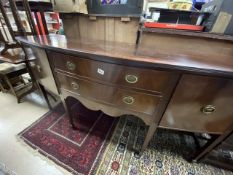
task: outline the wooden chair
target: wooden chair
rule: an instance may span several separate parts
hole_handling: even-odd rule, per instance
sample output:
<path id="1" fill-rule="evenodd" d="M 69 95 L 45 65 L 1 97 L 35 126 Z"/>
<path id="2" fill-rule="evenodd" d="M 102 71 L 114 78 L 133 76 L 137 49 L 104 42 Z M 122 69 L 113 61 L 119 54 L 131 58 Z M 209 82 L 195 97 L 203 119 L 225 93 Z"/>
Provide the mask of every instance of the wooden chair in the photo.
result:
<path id="1" fill-rule="evenodd" d="M 6 92 L 10 91 L 12 94 L 16 96 L 18 103 L 20 102 L 21 98 L 22 98 L 29 93 L 31 93 L 35 88 L 34 89 L 31 82 L 27 83 L 23 80 L 22 75 L 28 73 L 28 71 L 27 67 L 25 63 L 25 55 L 20 45 L 16 40 L 15 38 L 16 34 L 13 30 L 9 20 L 2 1 L 0 1 L 0 11 L 2 16 L 0 18 L 0 41 L 1 45 L 0 50 L 0 60 L 4 63 L 0 63 L 0 88 L 2 92 Z"/>
<path id="2" fill-rule="evenodd" d="M 45 2 L 29 2 L 26 0 L 15 1 L 13 0 L 8 0 L 7 8 L 10 8 L 15 21 L 15 23 L 17 27 L 17 32 L 13 31 L 11 32 L 13 36 L 14 37 L 19 35 L 22 36 L 33 35 L 48 34 L 47 26 L 46 23 L 44 15 L 44 10 L 46 10 L 47 9 L 42 6 Z M 31 59 L 31 55 L 27 53 L 27 52 L 26 48 L 21 47 L 24 51 L 25 58 L 24 60 L 31 77 L 32 77 L 32 81 L 35 88 L 36 86 L 42 93 L 50 109 L 52 108 L 47 95 L 49 95 L 54 99 L 52 100 L 56 101 L 56 99 L 51 93 L 46 90 L 45 89 L 43 85 L 34 77 L 36 77 L 33 73 L 32 69 L 34 68 L 30 66 Z M 19 9 L 26 12 L 26 14 L 30 29 L 30 32 L 26 31 L 23 26 L 18 12 L 18 8 Z M 38 24 L 36 28 L 36 26 L 32 15 L 33 12 L 34 14 Z M 42 23 L 43 24 L 39 23 L 38 17 L 39 13 L 42 19 Z M 48 6 L 50 11 L 52 10 L 52 6 Z M 6 14 L 3 8 L 2 13 Z M 7 19 L 7 15 L 3 15 L 6 19 Z M 33 56 L 32 57 L 33 59 L 37 59 Z M 43 34 L 42 31 L 46 31 Z M 2 6 L 4 6 L 3 3 Z"/>
<path id="3" fill-rule="evenodd" d="M 17 99 L 18 104 L 19 103 L 22 97 L 23 97 L 28 94 L 31 89 L 31 84 L 29 83 L 25 83 L 25 82 L 22 77 L 22 75 L 27 73 L 27 69 L 25 65 L 26 64 L 20 63 L 22 64 L 3 63 L 1 63 L 0 66 L 0 80 L 1 78 L 0 87 L 2 92 L 8 92 L 8 88 Z M 4 88 L 4 83 L 7 86 L 5 87 Z"/>

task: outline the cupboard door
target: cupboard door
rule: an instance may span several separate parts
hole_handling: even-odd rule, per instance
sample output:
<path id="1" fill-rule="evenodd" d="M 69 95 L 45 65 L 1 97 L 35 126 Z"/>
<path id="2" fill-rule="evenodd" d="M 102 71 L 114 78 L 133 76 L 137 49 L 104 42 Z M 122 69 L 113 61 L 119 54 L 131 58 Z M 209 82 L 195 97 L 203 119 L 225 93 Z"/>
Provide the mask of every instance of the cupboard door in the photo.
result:
<path id="1" fill-rule="evenodd" d="M 205 76 L 187 75 L 183 75 L 176 89 L 170 102 L 160 123 L 160 127 L 171 128 L 194 132 L 203 132 L 221 134 L 233 121 L 233 80 L 231 79 L 214 78 Z"/>

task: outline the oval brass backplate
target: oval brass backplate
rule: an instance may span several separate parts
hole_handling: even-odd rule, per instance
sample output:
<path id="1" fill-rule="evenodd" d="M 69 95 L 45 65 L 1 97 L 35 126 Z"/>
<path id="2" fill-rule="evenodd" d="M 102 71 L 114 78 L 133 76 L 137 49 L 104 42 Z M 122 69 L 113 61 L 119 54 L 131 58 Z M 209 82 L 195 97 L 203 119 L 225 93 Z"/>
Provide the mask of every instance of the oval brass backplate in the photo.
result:
<path id="1" fill-rule="evenodd" d="M 134 103 L 134 101 L 135 101 L 133 97 L 129 96 L 127 96 L 123 98 L 123 101 L 124 103 L 129 105 Z"/>
<path id="2" fill-rule="evenodd" d="M 205 114 L 213 114 L 211 113 L 215 112 L 216 109 L 215 106 L 211 105 L 207 105 L 201 108 L 201 112 Z"/>
<path id="3" fill-rule="evenodd" d="M 74 82 L 71 82 L 71 86 L 73 90 L 78 90 L 79 88 L 79 87 L 78 83 Z"/>
<path id="4" fill-rule="evenodd" d="M 138 79 L 139 78 L 135 75 L 126 75 L 125 78 L 126 82 L 127 82 L 132 84 L 137 83 Z"/>
<path id="5" fill-rule="evenodd" d="M 69 61 L 67 61 L 66 64 L 67 69 L 71 71 L 74 71 L 76 69 L 76 65 L 73 63 Z"/>

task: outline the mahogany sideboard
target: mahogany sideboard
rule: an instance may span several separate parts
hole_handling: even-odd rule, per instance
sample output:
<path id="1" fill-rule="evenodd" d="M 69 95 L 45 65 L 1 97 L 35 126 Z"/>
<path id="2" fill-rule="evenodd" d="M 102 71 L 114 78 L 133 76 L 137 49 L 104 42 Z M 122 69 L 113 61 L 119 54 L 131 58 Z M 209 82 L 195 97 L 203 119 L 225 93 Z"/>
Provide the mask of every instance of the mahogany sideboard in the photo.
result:
<path id="1" fill-rule="evenodd" d="M 179 39 L 169 36 L 157 35 L 157 39 L 149 36 L 142 39 L 138 45 L 115 42 L 85 39 L 79 40 L 60 35 L 48 35 L 46 36 L 37 36 L 17 37 L 17 39 L 24 47 L 25 52 L 29 55 L 32 54 L 38 59 L 29 62 L 34 73 L 44 86 L 61 97 L 69 113 L 69 105 L 67 101 L 69 96 L 74 97 L 91 110 L 100 110 L 111 116 L 116 117 L 128 114 L 136 116 L 143 120 L 149 127 L 145 140 L 142 146 L 142 151 L 146 148 L 155 131 L 159 127 L 194 132 L 215 134 L 222 135 L 233 121 L 233 48 L 232 41 L 228 41 L 209 38 L 188 39 L 183 36 Z M 69 114 L 71 123 L 74 127 L 72 114 Z"/>

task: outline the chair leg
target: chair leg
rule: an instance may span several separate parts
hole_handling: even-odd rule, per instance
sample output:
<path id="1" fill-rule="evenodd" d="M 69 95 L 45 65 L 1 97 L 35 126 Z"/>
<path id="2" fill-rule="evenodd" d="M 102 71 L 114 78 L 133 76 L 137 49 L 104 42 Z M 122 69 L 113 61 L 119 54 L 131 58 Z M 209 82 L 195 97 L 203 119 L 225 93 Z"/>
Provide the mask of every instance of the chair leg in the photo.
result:
<path id="1" fill-rule="evenodd" d="M 7 91 L 3 86 L 0 78 L 0 90 L 4 93 Z"/>
<path id="2" fill-rule="evenodd" d="M 20 103 L 20 100 L 16 92 L 9 79 L 7 76 L 4 76 L 4 79 L 9 87 L 11 91 L 16 98 L 18 103 Z"/>

